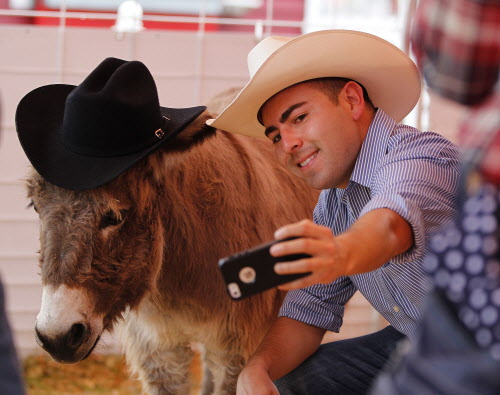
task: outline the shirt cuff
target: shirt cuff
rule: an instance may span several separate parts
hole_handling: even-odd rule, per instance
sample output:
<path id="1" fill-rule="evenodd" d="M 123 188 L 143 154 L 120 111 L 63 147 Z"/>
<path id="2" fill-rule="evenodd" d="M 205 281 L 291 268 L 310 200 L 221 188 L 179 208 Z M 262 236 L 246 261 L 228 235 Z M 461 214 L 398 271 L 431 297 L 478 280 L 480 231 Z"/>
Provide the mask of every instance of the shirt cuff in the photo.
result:
<path id="1" fill-rule="evenodd" d="M 329 304 L 319 299 L 307 290 L 314 288 L 323 286 L 325 285 L 317 285 L 302 289 L 289 291 L 279 312 L 279 317 L 287 317 L 303 323 L 338 333 L 342 324 L 344 311 L 344 306 L 340 305 L 335 305 Z"/>

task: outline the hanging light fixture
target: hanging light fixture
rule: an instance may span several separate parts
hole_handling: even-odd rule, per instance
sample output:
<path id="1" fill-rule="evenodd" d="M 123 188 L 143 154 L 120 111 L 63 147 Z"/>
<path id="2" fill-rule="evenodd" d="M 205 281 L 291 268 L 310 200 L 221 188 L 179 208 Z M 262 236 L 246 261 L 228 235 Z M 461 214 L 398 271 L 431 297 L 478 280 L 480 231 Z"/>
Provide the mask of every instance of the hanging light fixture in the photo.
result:
<path id="1" fill-rule="evenodd" d="M 140 31 L 144 29 L 142 20 L 143 16 L 143 8 L 137 1 L 133 0 L 126 0 L 119 5 L 117 13 L 117 17 L 116 22 L 112 29 L 118 33 L 135 33 Z"/>

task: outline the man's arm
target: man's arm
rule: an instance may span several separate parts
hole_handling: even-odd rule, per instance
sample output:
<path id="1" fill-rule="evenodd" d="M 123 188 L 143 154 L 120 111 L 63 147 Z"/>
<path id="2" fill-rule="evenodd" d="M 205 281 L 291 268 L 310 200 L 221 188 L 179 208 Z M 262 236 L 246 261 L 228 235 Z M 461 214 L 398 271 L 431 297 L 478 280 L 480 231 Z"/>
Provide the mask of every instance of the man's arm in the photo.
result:
<path id="1" fill-rule="evenodd" d="M 280 274 L 312 272 L 312 274 L 290 283 L 282 285 L 280 289 L 287 290 L 296 289 L 319 283 L 330 283 L 339 277 L 369 272 L 380 267 L 395 256 L 408 250 L 413 244 L 413 237 L 412 230 L 408 222 L 395 212 L 389 209 L 381 208 L 370 211 L 362 216 L 347 230 L 338 236 L 334 236 L 330 228 L 318 225 L 309 220 L 305 220 L 284 226 L 276 231 L 275 237 L 281 239 L 294 236 L 299 238 L 294 240 L 276 244 L 270 250 L 272 255 L 279 256 L 290 254 L 305 253 L 312 257 L 287 263 L 280 263 L 275 266 L 275 271 Z"/>
<path id="2" fill-rule="evenodd" d="M 261 343 L 258 349 L 238 378 L 237 395 L 261 394 L 278 394 L 277 390 L 272 381 L 283 376 L 292 370 L 308 357 L 315 352 L 321 343 L 325 330 L 285 317 L 280 317 L 272 326 Z"/>
<path id="3" fill-rule="evenodd" d="M 308 253 L 311 258 L 284 264 L 278 271 L 282 273 L 313 271 L 311 275 L 280 287 L 286 289 L 294 289 L 318 283 L 329 283 L 341 276 L 368 272 L 381 266 L 393 257 L 409 249 L 413 243 L 411 226 L 400 216 L 390 209 L 375 209 L 362 216 L 345 232 L 338 236 L 334 236 L 330 228 L 318 225 L 309 220 L 287 225 L 277 230 L 275 235 L 278 239 L 296 236 L 301 238 L 277 244 L 270 249 L 275 256 L 298 253 Z M 321 343 L 325 330 L 285 317 L 280 317 L 272 326 L 256 352 L 240 375 L 238 381 L 237 395 L 274 395 L 279 394 L 272 381 L 284 376 L 316 351 Z"/>

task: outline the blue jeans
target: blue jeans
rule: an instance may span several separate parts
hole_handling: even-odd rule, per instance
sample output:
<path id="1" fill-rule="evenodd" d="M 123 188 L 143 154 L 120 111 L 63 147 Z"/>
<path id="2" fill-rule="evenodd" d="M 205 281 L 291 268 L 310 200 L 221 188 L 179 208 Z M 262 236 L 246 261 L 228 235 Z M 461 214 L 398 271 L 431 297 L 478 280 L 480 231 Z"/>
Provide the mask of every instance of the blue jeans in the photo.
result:
<path id="1" fill-rule="evenodd" d="M 388 326 L 380 331 L 360 337 L 332 342 L 321 345 L 317 351 L 294 370 L 276 381 L 275 383 L 281 395 L 297 394 L 304 395 L 326 395 L 330 394 L 347 395 L 359 395 L 368 393 L 370 387 L 378 373 L 382 370 L 390 355 L 394 350 L 398 342 L 406 337 L 391 326 Z"/>

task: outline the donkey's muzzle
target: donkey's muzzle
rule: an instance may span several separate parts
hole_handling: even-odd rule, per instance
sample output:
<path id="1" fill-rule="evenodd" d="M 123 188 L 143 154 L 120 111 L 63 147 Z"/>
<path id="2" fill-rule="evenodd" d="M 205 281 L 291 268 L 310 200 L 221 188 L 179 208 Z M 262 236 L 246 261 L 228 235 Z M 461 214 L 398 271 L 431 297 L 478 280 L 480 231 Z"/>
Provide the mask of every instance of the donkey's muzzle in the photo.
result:
<path id="1" fill-rule="evenodd" d="M 88 348 L 92 350 L 95 344 L 91 347 L 86 346 L 90 336 L 90 331 L 88 325 L 82 322 L 79 322 L 72 325 L 69 331 L 60 334 L 56 336 L 47 336 L 36 327 L 35 328 L 35 335 L 37 343 L 50 354 L 52 358 L 58 362 L 65 363 L 74 363 L 86 358 L 89 354 Z"/>

